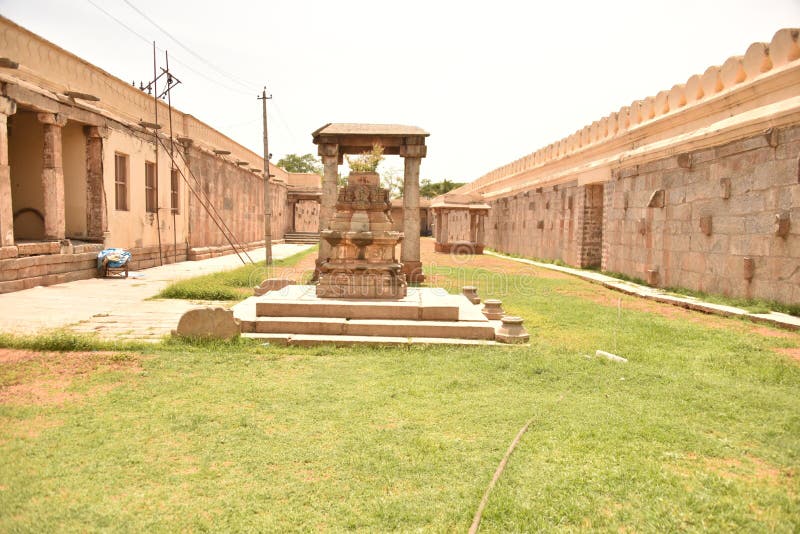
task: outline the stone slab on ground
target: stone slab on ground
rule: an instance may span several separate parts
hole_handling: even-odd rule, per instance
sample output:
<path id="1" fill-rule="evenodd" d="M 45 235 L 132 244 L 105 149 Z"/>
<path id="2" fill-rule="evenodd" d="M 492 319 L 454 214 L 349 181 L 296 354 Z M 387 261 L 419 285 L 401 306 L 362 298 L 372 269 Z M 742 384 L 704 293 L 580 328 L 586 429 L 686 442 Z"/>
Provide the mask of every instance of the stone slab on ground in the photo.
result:
<path id="1" fill-rule="evenodd" d="M 205 306 L 192 309 L 183 314 L 179 320 L 175 334 L 179 336 L 215 339 L 232 339 L 238 337 L 241 333 L 239 321 L 234 316 L 232 311 L 220 306 Z"/>

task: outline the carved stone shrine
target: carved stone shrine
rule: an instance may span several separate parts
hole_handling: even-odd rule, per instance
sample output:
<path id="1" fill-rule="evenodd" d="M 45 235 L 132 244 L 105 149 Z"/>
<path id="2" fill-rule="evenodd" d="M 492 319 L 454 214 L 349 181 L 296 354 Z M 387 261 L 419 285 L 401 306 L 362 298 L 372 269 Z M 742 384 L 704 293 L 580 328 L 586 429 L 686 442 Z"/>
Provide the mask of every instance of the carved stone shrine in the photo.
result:
<path id="1" fill-rule="evenodd" d="M 320 236 L 330 247 L 330 256 L 321 262 L 319 280 L 316 291 L 317 296 L 323 298 L 398 299 L 406 296 L 407 286 L 401 263 L 396 259 L 395 247 L 403 238 L 403 234 L 392 229 L 392 221 L 389 214 L 391 206 L 388 190 L 380 187 L 378 173 L 350 173 L 347 185 L 339 190 L 335 210 L 328 229 L 322 231 Z"/>

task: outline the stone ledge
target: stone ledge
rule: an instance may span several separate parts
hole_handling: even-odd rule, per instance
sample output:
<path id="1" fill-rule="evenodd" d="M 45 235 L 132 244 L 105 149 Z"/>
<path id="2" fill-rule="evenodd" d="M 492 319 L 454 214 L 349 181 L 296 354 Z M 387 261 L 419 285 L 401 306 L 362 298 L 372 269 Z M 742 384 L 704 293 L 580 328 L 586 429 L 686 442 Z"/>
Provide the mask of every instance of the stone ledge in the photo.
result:
<path id="1" fill-rule="evenodd" d="M 396 337 L 338 335 L 307 335 L 285 334 L 263 334 L 245 333 L 242 337 L 261 340 L 271 343 L 294 346 L 311 346 L 329 344 L 337 346 L 400 346 L 423 345 L 427 344 L 434 345 L 471 346 L 490 346 L 494 347 L 511 346 L 498 343 L 492 340 L 469 340 L 445 338 Z M 521 345 L 512 345 L 518 347 Z"/>
<path id="2" fill-rule="evenodd" d="M 705 313 L 730 317 L 739 317 L 755 322 L 795 331 L 800 331 L 800 318 L 777 312 L 772 312 L 768 314 L 753 314 L 744 309 L 705 302 L 691 297 L 681 297 L 669 295 L 657 289 L 621 280 L 595 272 L 588 272 L 573 268 L 554 265 L 521 258 L 516 258 L 493 252 L 486 252 L 486 254 L 516 262 L 523 263 L 576 276 L 590 282 L 602 285 L 606 287 L 626 294 L 677 306 Z"/>

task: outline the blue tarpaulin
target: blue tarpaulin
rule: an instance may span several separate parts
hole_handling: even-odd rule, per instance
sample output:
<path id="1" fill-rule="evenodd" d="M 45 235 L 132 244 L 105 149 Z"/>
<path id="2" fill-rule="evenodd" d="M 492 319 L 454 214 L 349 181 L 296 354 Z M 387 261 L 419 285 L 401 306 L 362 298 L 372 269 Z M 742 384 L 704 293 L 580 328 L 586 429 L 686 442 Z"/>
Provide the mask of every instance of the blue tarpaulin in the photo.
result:
<path id="1" fill-rule="evenodd" d="M 128 263 L 131 258 L 131 253 L 125 249 L 117 248 L 108 248 L 110 249 L 105 249 L 98 253 L 97 262 L 97 269 L 101 271 L 107 266 L 116 269 L 124 267 Z"/>

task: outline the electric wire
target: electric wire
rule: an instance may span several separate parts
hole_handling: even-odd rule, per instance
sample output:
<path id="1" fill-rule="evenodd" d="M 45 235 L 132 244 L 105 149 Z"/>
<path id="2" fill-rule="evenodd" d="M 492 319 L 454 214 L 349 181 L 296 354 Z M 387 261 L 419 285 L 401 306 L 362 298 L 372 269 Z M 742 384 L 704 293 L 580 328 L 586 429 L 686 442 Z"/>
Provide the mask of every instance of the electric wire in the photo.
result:
<path id="1" fill-rule="evenodd" d="M 201 71 L 196 69 L 180 59 L 173 56 L 173 61 L 181 65 L 185 68 L 208 81 L 226 89 L 229 91 L 244 95 L 252 95 L 252 91 L 246 91 L 228 85 L 220 81 L 209 76 Z M 144 36 L 92 0 L 87 0 L 88 3 L 128 31 L 149 45 L 152 45 L 152 40 Z M 160 51 L 165 51 L 160 47 L 156 47 Z"/>
<path id="2" fill-rule="evenodd" d="M 169 38 L 190 54 L 231 81 L 237 83 L 246 89 L 251 89 L 257 85 L 253 84 L 224 71 L 194 51 L 179 40 L 145 13 L 128 0 L 123 0 L 124 3 L 149 22 Z"/>

